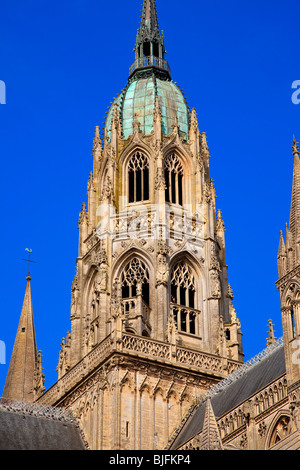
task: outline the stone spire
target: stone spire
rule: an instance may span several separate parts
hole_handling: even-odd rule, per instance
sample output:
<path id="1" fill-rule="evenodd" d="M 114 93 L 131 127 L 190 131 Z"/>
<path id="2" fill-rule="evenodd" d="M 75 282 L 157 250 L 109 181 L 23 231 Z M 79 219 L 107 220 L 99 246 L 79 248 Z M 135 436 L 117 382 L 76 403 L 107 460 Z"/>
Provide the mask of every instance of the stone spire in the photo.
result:
<path id="1" fill-rule="evenodd" d="M 299 149 L 299 144 L 294 137 L 292 147 L 294 158 L 293 180 L 291 205 L 290 216 L 289 229 L 292 235 L 295 249 L 300 241 L 300 172 Z"/>
<path id="2" fill-rule="evenodd" d="M 285 275 L 286 274 L 287 262 L 287 257 L 286 248 L 282 231 L 280 231 L 280 238 L 278 252 L 277 260 L 278 268 L 278 273 L 279 279 Z"/>
<path id="3" fill-rule="evenodd" d="M 33 402 L 37 393 L 35 391 L 36 383 L 38 368 L 41 369 L 38 359 L 40 356 L 37 350 L 33 315 L 31 289 L 31 276 L 28 272 L 27 282 L 24 300 L 13 350 L 3 393 L 4 398 L 28 402 Z"/>
<path id="4" fill-rule="evenodd" d="M 156 39 L 160 40 L 160 34 L 158 21 L 158 17 L 156 7 L 155 0 L 144 0 L 142 12 L 141 24 L 138 33 L 139 39 L 146 39 L 151 40 Z"/>
<path id="5" fill-rule="evenodd" d="M 280 231 L 280 239 L 277 259 L 278 263 L 278 269 L 279 279 L 281 278 L 300 264 L 300 171 L 299 148 L 299 144 L 294 137 L 292 148 L 294 158 L 292 193 L 290 211 L 290 218 L 289 225 L 286 223 L 286 241 L 284 242 L 283 234 Z"/>
<path id="6" fill-rule="evenodd" d="M 199 450 L 223 450 L 223 446 L 218 427 L 210 399 L 208 398 L 206 402 L 206 407 L 203 428 L 202 433 L 200 439 L 200 446 Z"/>
<path id="7" fill-rule="evenodd" d="M 300 330 L 299 289 L 300 276 L 299 272 L 300 262 L 300 172 L 299 149 L 299 144 L 294 137 L 292 147 L 292 151 L 294 158 L 292 191 L 289 226 L 286 223 L 286 234 L 285 247 L 282 234 L 280 234 L 280 240 L 278 256 L 278 263 L 279 279 L 275 284 L 280 293 L 280 299 L 285 356 L 286 374 L 288 387 L 294 387 L 294 385 L 299 383 L 300 371 L 300 364 L 298 360 L 295 360 L 295 352 L 299 344 Z"/>

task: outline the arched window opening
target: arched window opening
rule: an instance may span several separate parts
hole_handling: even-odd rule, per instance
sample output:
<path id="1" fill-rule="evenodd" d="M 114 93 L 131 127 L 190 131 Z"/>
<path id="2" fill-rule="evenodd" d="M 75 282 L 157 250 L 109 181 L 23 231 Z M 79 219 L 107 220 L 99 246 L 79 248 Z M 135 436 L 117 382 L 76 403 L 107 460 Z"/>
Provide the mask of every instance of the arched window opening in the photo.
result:
<path id="1" fill-rule="evenodd" d="M 131 158 L 128 165 L 128 175 L 129 197 L 129 203 L 131 203 L 148 200 L 149 198 L 149 161 L 147 157 L 143 154 L 137 151 Z"/>
<path id="2" fill-rule="evenodd" d="M 291 434 L 291 422 L 290 417 L 286 416 L 282 416 L 278 421 L 275 426 L 271 435 L 269 447 L 271 447 L 277 443 L 284 439 Z"/>
<path id="3" fill-rule="evenodd" d="M 158 43 L 154 42 L 153 45 L 153 56 L 158 57 L 159 57 L 159 47 Z"/>
<path id="4" fill-rule="evenodd" d="M 143 47 L 143 53 L 144 57 L 149 57 L 151 54 L 151 47 L 150 42 L 144 42 Z"/>
<path id="5" fill-rule="evenodd" d="M 141 260 L 137 258 L 133 258 L 127 265 L 122 273 L 121 277 L 122 299 L 131 299 L 136 298 L 138 294 L 142 296 L 143 301 L 148 305 L 150 301 L 149 284 L 149 273 L 145 265 Z M 126 312 L 129 312 L 131 308 L 135 308 L 135 303 L 126 302 L 124 306 Z"/>
<path id="6" fill-rule="evenodd" d="M 294 339 L 296 337 L 295 324 L 295 317 L 294 308 L 292 305 L 290 312 L 291 325 L 292 333 L 292 338 Z"/>
<path id="7" fill-rule="evenodd" d="M 166 185 L 165 196 L 166 202 L 183 205 L 183 168 L 181 162 L 177 156 L 173 153 L 168 156 L 165 161 L 165 181 Z"/>
<path id="8" fill-rule="evenodd" d="M 197 313 L 195 310 L 195 282 L 194 277 L 190 268 L 184 261 L 177 263 L 173 269 L 171 279 L 171 309 L 173 312 L 174 319 L 177 325 L 178 330 L 184 332 L 191 334 L 196 334 Z"/>

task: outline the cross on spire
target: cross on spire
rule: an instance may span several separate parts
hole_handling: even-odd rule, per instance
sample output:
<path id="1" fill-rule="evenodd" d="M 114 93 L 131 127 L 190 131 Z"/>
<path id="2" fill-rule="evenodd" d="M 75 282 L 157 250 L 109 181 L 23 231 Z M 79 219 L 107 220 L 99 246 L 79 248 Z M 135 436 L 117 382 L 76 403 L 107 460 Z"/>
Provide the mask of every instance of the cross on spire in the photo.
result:
<path id="1" fill-rule="evenodd" d="M 30 272 L 31 274 L 30 267 L 31 263 L 38 263 L 35 261 L 31 260 L 31 257 L 32 249 L 25 248 L 27 249 L 24 250 L 28 252 L 28 258 L 30 259 L 22 259 L 23 261 L 27 261 L 28 263 L 28 274 L 27 279 L 31 279 L 31 277 Z"/>

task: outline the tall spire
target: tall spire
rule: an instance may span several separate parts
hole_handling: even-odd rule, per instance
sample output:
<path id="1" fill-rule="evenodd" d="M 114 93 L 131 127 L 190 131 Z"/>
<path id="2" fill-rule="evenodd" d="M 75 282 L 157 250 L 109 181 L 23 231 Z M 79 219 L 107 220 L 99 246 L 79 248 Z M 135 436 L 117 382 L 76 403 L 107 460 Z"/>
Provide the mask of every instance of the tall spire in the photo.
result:
<path id="1" fill-rule="evenodd" d="M 6 398 L 28 402 L 33 402 L 36 395 L 36 378 L 41 376 L 41 361 L 39 361 L 40 355 L 37 350 L 32 306 L 31 283 L 31 277 L 29 272 L 26 278 L 27 282 L 23 304 L 17 332 L 3 393 L 3 397 Z"/>
<path id="2" fill-rule="evenodd" d="M 289 229 L 293 235 L 295 243 L 297 236 L 300 231 L 300 172 L 299 149 L 299 144 L 294 137 L 292 147 L 294 158 L 293 180 L 291 208 Z"/>
<path id="3" fill-rule="evenodd" d="M 286 274 L 300 264 L 300 174 L 299 145 L 294 136 L 292 147 L 292 152 L 294 157 L 293 176 L 292 190 L 289 226 L 286 222 L 286 242 L 285 245 L 282 233 L 280 231 L 280 239 L 278 253 L 277 257 L 279 278 L 283 277 Z"/>
<path id="4" fill-rule="evenodd" d="M 130 79 L 139 70 L 143 69 L 143 73 L 149 73 L 149 70 L 153 71 L 161 76 L 161 78 L 170 79 L 170 70 L 167 62 L 165 59 L 166 52 L 164 42 L 164 32 L 159 30 L 158 18 L 155 0 L 144 0 L 140 27 L 137 32 L 136 42 L 134 50 L 135 52 L 135 61 L 130 68 Z"/>
<path id="5" fill-rule="evenodd" d="M 293 179 L 292 190 L 291 206 L 290 213 L 289 230 L 291 241 L 293 256 L 291 268 L 292 268 L 300 264 L 300 171 L 299 148 L 299 144 L 294 137 L 293 142 L 292 149 L 294 157 Z"/>

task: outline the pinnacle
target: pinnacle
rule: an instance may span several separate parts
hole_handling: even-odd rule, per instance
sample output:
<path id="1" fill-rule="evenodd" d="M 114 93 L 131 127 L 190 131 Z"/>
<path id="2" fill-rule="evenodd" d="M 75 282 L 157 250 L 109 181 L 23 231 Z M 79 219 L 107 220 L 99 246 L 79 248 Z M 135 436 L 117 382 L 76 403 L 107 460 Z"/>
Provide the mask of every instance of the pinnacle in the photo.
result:
<path id="1" fill-rule="evenodd" d="M 300 225 L 300 167 L 299 152 L 297 144 L 294 138 L 293 146 L 294 164 L 293 175 L 292 198 L 291 202 L 290 221 L 289 228 L 294 238 L 295 243 L 298 237 L 297 237 Z"/>
<path id="2" fill-rule="evenodd" d="M 214 412 L 211 403 L 210 399 L 208 397 L 206 404 L 204 423 L 200 441 L 200 450 L 223 450 L 223 447 L 216 420 Z"/>

